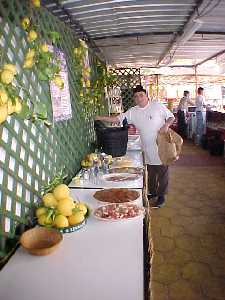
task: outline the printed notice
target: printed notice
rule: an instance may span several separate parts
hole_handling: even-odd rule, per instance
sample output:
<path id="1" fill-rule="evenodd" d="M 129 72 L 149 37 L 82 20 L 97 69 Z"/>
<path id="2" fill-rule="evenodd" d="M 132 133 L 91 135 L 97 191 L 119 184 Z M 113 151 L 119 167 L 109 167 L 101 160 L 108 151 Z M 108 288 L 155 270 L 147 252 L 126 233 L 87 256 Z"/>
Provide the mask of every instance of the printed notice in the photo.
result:
<path id="1" fill-rule="evenodd" d="M 60 60 L 61 62 L 61 70 L 59 74 L 63 81 L 64 85 L 63 89 L 60 89 L 52 80 L 50 83 L 50 90 L 52 103 L 53 115 L 53 121 L 56 122 L 71 119 L 72 117 L 72 113 L 70 95 L 68 77 L 68 71 L 66 63 L 66 61 L 64 53 L 60 50 L 56 48 L 51 47 L 51 50 L 55 52 Z"/>

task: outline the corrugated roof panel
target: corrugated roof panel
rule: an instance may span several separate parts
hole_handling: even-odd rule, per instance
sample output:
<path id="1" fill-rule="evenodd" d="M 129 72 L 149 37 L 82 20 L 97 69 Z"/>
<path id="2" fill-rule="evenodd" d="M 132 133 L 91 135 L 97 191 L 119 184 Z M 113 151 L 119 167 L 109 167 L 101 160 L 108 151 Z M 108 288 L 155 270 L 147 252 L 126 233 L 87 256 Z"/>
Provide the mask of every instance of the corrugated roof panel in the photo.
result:
<path id="1" fill-rule="evenodd" d="M 70 14 L 74 20 L 78 21 L 83 28 L 88 34 L 103 51 L 109 63 L 115 63 L 116 59 L 120 63 L 143 62 L 145 59 L 148 64 L 154 64 L 166 51 L 173 41 L 175 34 L 180 34 L 195 9 L 200 2 L 196 0 L 123 0 L 68 0 L 60 1 L 61 8 L 56 4 L 54 0 L 43 0 L 48 8 L 62 20 L 68 23 L 68 17 L 66 13 Z M 184 60 L 198 62 L 224 49 L 225 49 L 225 42 L 222 35 L 204 35 L 194 35 L 190 40 L 179 46 L 174 53 L 168 54 L 174 57 L 171 62 L 173 64 L 180 61 L 184 62 Z M 199 18 L 203 20 L 201 26 L 198 30 L 202 32 L 225 32 L 225 18 L 223 22 L 225 10 L 225 1 L 218 1 L 209 1 L 210 5 L 205 5 L 204 11 L 200 11 Z"/>

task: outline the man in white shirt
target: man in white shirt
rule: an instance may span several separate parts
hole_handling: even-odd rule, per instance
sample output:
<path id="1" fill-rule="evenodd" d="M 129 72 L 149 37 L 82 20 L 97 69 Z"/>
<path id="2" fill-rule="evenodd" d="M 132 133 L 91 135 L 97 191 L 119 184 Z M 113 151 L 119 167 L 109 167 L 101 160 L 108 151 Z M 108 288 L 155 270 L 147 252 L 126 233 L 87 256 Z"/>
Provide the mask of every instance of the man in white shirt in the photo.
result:
<path id="1" fill-rule="evenodd" d="M 186 138 L 187 136 L 187 129 L 186 114 L 188 110 L 188 104 L 192 105 L 192 103 L 189 98 L 189 94 L 190 95 L 189 91 L 184 91 L 183 97 L 180 100 L 178 107 L 177 115 L 178 123 L 178 133 L 183 137 L 181 138 Z"/>
<path id="2" fill-rule="evenodd" d="M 162 133 L 167 132 L 170 126 L 171 126 L 175 119 L 173 115 L 164 105 L 157 101 L 150 102 L 143 87 L 140 85 L 133 89 L 133 95 L 136 105 L 120 115 L 116 117 L 100 116 L 96 117 L 96 120 L 100 120 L 108 122 L 122 122 L 126 118 L 129 123 L 134 125 L 139 130 L 148 170 L 149 186 L 149 200 L 154 199 L 154 207 L 158 208 L 162 206 L 165 200 L 165 194 L 167 193 L 168 183 L 168 166 L 163 166 L 158 154 L 158 147 L 156 141 L 158 132 Z"/>
<path id="3" fill-rule="evenodd" d="M 196 107 L 196 144 L 199 145 L 201 141 L 203 133 L 204 133 L 204 122 L 203 113 L 206 109 L 205 99 L 203 95 L 203 93 L 204 89 L 201 87 L 199 87 L 197 91 L 197 95 L 195 103 Z"/>

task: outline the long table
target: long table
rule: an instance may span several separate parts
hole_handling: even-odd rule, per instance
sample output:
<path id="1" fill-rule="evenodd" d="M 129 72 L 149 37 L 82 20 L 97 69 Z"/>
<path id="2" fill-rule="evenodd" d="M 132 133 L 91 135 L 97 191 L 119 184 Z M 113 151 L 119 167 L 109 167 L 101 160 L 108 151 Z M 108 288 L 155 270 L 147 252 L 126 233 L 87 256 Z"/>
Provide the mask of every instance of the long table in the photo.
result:
<path id="1" fill-rule="evenodd" d="M 143 234 L 143 219 L 139 218 L 132 220 L 121 221 L 117 222 L 109 221 L 99 221 L 91 215 L 85 227 L 75 232 L 63 235 L 63 241 L 58 249 L 53 254 L 43 257 L 37 257 L 30 255 L 20 247 L 0 273 L 0 299 L 5 300 L 40 300 L 38 299 L 59 300 L 63 299 L 96 300 L 140 300 L 144 299 Z M 71 194 L 73 198 L 88 203 L 92 210 L 101 204 L 93 198 L 94 192 L 104 187 L 100 187 L 92 189 L 88 185 L 82 188 L 74 186 L 71 182 Z M 141 152 L 137 153 L 128 151 L 127 155 L 131 157 L 136 157 L 136 162 L 139 161 L 139 165 L 143 165 Z M 138 189 L 140 196 L 136 201 L 140 205 L 142 205 L 142 195 L 143 179 L 141 184 Z M 111 187 L 114 187 L 114 183 L 111 183 Z"/>
<path id="2" fill-rule="evenodd" d="M 37 300 L 41 299 L 56 300 L 67 299 L 90 300 L 122 300 L 126 299 L 133 300 L 142 300 L 144 291 L 143 286 L 143 220 L 140 218 L 133 220 L 117 222 L 112 222 L 100 221 L 91 216 L 88 220 L 87 225 L 78 231 L 64 235 L 63 240 L 59 248 L 52 254 L 48 256 L 40 257 L 31 256 L 20 247 L 16 253 L 10 260 L 0 273 L 0 300 Z M 78 197 L 88 203 L 92 209 L 100 204 L 91 197 L 96 190 L 82 189 L 72 190 L 71 193 L 74 198 Z M 142 200 L 140 196 L 137 203 L 141 204 Z"/>

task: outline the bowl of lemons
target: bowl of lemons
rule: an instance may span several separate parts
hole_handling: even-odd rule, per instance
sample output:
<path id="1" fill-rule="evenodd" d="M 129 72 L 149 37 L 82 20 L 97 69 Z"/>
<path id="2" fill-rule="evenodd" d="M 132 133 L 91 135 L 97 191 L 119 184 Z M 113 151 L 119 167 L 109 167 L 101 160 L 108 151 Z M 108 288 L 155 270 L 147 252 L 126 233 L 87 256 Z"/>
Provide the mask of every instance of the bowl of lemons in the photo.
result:
<path id="1" fill-rule="evenodd" d="M 37 219 L 37 223 L 41 226 L 50 228 L 54 228 L 58 230 L 62 233 L 68 233 L 76 231 L 83 227 L 85 225 L 90 214 L 90 209 L 85 202 L 78 202 L 70 196 L 70 190 L 67 185 L 63 184 L 59 184 L 50 192 L 44 194 L 41 201 L 36 209 L 35 214 Z"/>

